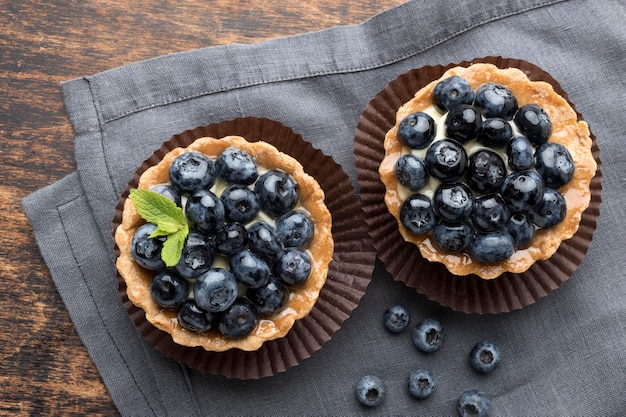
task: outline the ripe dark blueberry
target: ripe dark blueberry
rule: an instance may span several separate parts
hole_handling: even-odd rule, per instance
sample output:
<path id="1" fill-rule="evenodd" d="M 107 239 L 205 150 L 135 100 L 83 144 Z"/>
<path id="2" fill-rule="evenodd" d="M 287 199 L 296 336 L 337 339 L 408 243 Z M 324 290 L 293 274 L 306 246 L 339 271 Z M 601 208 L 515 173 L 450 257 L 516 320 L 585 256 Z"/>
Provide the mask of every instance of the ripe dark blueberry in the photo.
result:
<path id="1" fill-rule="evenodd" d="M 504 148 L 512 137 L 513 135 L 512 127 L 508 121 L 502 118 L 495 118 L 490 118 L 483 121 L 476 140 L 483 145 L 495 149 Z"/>
<path id="2" fill-rule="evenodd" d="M 508 159 L 508 164 L 513 170 L 520 171 L 531 169 L 534 165 L 534 148 L 530 141 L 525 136 L 517 135 L 511 138 L 507 144 L 506 151 Z"/>
<path id="3" fill-rule="evenodd" d="M 187 201 L 185 208 L 185 212 L 187 220 L 191 228 L 199 232 L 207 234 L 213 234 L 223 226 L 225 219 L 225 211 L 223 203 L 215 194 L 208 190 L 200 190 L 191 195 Z"/>
<path id="4" fill-rule="evenodd" d="M 443 112 L 447 111 L 461 104 L 471 104 L 474 100 L 475 94 L 468 81 L 461 77 L 457 76 L 451 76 L 439 82 L 435 87 L 433 93 L 433 99 L 436 106 Z"/>
<path id="5" fill-rule="evenodd" d="M 480 232 L 485 232 L 494 231 L 502 228 L 508 219 L 509 213 L 505 202 L 499 194 L 487 194 L 479 197 L 475 199 L 474 208 L 471 215 L 471 220 L 475 228 Z"/>
<path id="6" fill-rule="evenodd" d="M 215 162 L 216 172 L 219 177 L 231 184 L 235 184 L 250 185 L 258 178 L 258 169 L 255 159 L 250 155 L 241 149 L 230 147 L 222 152 Z"/>
<path id="7" fill-rule="evenodd" d="M 215 183 L 216 175 L 214 162 L 209 159 L 206 155 L 198 152 L 185 152 L 176 157 L 170 166 L 169 172 L 172 185 L 181 193 L 190 194 L 202 189 L 208 189 Z"/>
<path id="8" fill-rule="evenodd" d="M 215 250 L 213 246 L 213 242 L 200 233 L 195 232 L 191 232 L 188 236 L 182 251 L 179 261 L 174 268 L 177 273 L 183 277 L 189 279 L 194 279 L 211 267 L 213 263 L 215 255 Z"/>
<path id="9" fill-rule="evenodd" d="M 563 185 L 567 184 L 573 176 L 575 167 L 572 157 L 566 147 L 558 143 L 553 142 L 549 142 L 540 146 L 536 152 L 536 162 L 535 169 L 544 179 L 546 186 L 557 189 Z"/>
<path id="10" fill-rule="evenodd" d="M 231 305 L 237 297 L 238 291 L 238 287 L 237 282 L 234 276 L 229 270 L 221 268 L 211 268 L 197 278 L 193 288 L 194 298 L 197 305 L 205 311 L 214 312 L 219 312 L 223 311 Z"/>
<path id="11" fill-rule="evenodd" d="M 303 250 L 295 248 L 289 248 L 275 261 L 273 268 L 274 275 L 287 286 L 297 285 L 307 280 L 310 274 L 312 267 L 310 256 Z"/>
<path id="12" fill-rule="evenodd" d="M 412 154 L 405 154 L 397 159 L 394 169 L 394 172 L 397 179 L 402 185 L 413 191 L 417 191 L 424 187 L 428 181 L 429 177 L 424 160 L 419 156 Z"/>
<path id="13" fill-rule="evenodd" d="M 225 219 L 230 222 L 238 222 L 244 224 L 251 222 L 257 215 L 261 209 L 259 198 L 255 192 L 245 186 L 237 184 L 232 184 L 225 189 L 220 197 L 223 203 L 225 212 Z"/>
<path id="14" fill-rule="evenodd" d="M 552 132 L 552 124 L 546 112 L 539 106 L 535 104 L 528 104 L 521 107 L 514 116 L 514 121 L 518 128 L 529 140 L 533 145 L 538 146 L 547 142 Z"/>
<path id="15" fill-rule="evenodd" d="M 412 396 L 418 399 L 423 399 L 427 398 L 431 396 L 436 386 L 436 382 L 431 372 L 427 370 L 423 369 L 416 369 L 418 370 L 411 371 L 409 375 L 409 391 Z"/>
<path id="16" fill-rule="evenodd" d="M 379 377 L 372 375 L 366 375 L 357 382 L 355 389 L 356 393 L 356 397 L 360 404 L 369 407 L 374 407 L 379 405 L 386 399 L 386 387 L 383 381 Z"/>
<path id="17" fill-rule="evenodd" d="M 531 208 L 541 200 L 545 190 L 544 181 L 542 177 L 534 171 L 519 171 L 513 173 L 506 178 L 501 188 L 500 194 L 510 209 L 516 212 L 522 212 Z"/>
<path id="18" fill-rule="evenodd" d="M 298 199 L 299 192 L 297 183 L 290 174 L 280 170 L 271 170 L 261 175 L 255 183 L 255 191 L 259 197 L 262 209 L 266 210 L 270 214 L 274 216 L 279 216 L 293 209 Z"/>
<path id="19" fill-rule="evenodd" d="M 514 213 L 505 224 L 505 228 L 512 236 L 515 242 L 515 247 L 518 249 L 522 249 L 528 247 L 532 242 L 535 236 L 536 228 L 530 220 L 529 216 L 523 213 Z"/>
<path id="20" fill-rule="evenodd" d="M 498 117 L 508 120 L 512 119 L 518 108 L 517 100 L 511 91 L 506 87 L 502 85 L 494 83 L 487 83 L 477 87 L 474 105 L 480 108 L 486 118 Z"/>
<path id="21" fill-rule="evenodd" d="M 263 286 L 268 282 L 270 274 L 270 269 L 266 262 L 265 262 L 249 250 L 244 250 L 234 255 L 229 258 L 229 266 L 237 281 L 249 288 L 257 288 Z"/>
<path id="22" fill-rule="evenodd" d="M 470 243 L 468 250 L 473 258 L 478 261 L 488 263 L 498 262 L 508 258 L 515 252 L 515 243 L 513 237 L 506 230 L 502 229 L 491 232 L 476 234 Z"/>
<path id="23" fill-rule="evenodd" d="M 469 356 L 469 360 L 472 367 L 477 371 L 484 374 L 490 373 L 500 364 L 501 358 L 501 354 L 498 346 L 492 342 L 486 341 L 480 341 L 472 349 Z"/>
<path id="24" fill-rule="evenodd" d="M 530 217 L 533 223 L 543 230 L 554 226 L 560 223 L 564 219 L 566 212 L 566 202 L 563 196 L 558 191 L 547 187 L 540 202 L 531 209 L 530 213 Z"/>
<path id="25" fill-rule="evenodd" d="M 405 199 L 401 207 L 400 216 L 401 222 L 411 233 L 418 234 L 426 233 L 435 227 L 437 223 L 437 218 L 432 205 L 430 198 L 421 194 L 415 194 Z"/>
<path id="26" fill-rule="evenodd" d="M 280 239 L 285 247 L 306 247 L 312 239 L 314 232 L 314 224 L 310 216 L 303 211 L 299 210 L 293 210 L 279 217 L 275 223 L 275 230 L 277 235 Z"/>
<path id="27" fill-rule="evenodd" d="M 506 177 L 507 173 L 504 161 L 499 154 L 491 150 L 485 149 L 473 153 L 469 158 L 468 167 L 466 173 L 466 180 L 471 189 L 481 194 L 485 194 L 498 192 Z"/>
<path id="28" fill-rule="evenodd" d="M 433 198 L 433 207 L 440 220 L 449 224 L 457 224 L 467 220 L 473 208 L 474 202 L 473 192 L 463 183 L 441 183 L 435 191 Z"/>
<path id="29" fill-rule="evenodd" d="M 404 306 L 400 305 L 393 305 L 386 309 L 383 315 L 383 323 L 386 329 L 393 333 L 399 333 L 405 330 L 409 324 L 410 320 L 410 313 Z"/>
<path id="30" fill-rule="evenodd" d="M 412 339 L 415 346 L 420 350 L 426 353 L 431 353 L 440 348 L 444 340 L 444 333 L 442 325 L 438 320 L 432 319 L 425 319 L 417 323 L 412 332 Z"/>
<path id="31" fill-rule="evenodd" d="M 232 338 L 241 338 L 247 336 L 255 327 L 258 321 L 258 313 L 255 308 L 248 299 L 242 297 L 236 299 L 234 303 L 227 309 L 219 315 L 218 327 L 220 331 L 225 337 Z"/>
<path id="32" fill-rule="evenodd" d="M 131 244 L 131 252 L 133 257 L 138 264 L 144 268 L 151 270 L 159 270 L 165 268 L 165 263 L 161 257 L 161 252 L 165 237 L 159 237 L 151 238 L 149 237 L 157 228 L 156 224 L 146 223 L 138 228 L 133 237 Z"/>
<path id="33" fill-rule="evenodd" d="M 231 223 L 223 226 L 216 234 L 214 240 L 216 249 L 218 252 L 228 256 L 233 255 L 245 249 L 247 244 L 247 231 L 244 225 L 237 223 Z"/>
<path id="34" fill-rule="evenodd" d="M 484 394 L 476 390 L 470 390 L 464 392 L 459 399 L 457 410 L 460 417 L 488 417 L 490 413 L 491 403 L 488 397 Z"/>
<path id="35" fill-rule="evenodd" d="M 425 161 L 427 169 L 430 175 L 444 182 L 449 182 L 458 180 L 465 172 L 467 165 L 467 155 L 463 145 L 456 141 L 451 139 L 443 139 L 433 143 L 428 149 L 425 156 Z"/>
<path id="36" fill-rule="evenodd" d="M 287 302 L 288 292 L 284 285 L 276 278 L 271 276 L 267 283 L 268 284 L 255 289 L 250 289 L 246 292 L 246 296 L 256 308 L 260 316 L 268 317 L 273 315 L 282 309 Z"/>
<path id="37" fill-rule="evenodd" d="M 175 188 L 170 185 L 164 184 L 160 184 L 151 188 L 151 191 L 158 193 L 168 198 L 174 202 L 177 206 L 181 207 L 181 196 L 179 192 Z"/>
<path id="38" fill-rule="evenodd" d="M 472 239 L 474 234 L 474 231 L 470 224 L 466 222 L 454 225 L 448 225 L 440 222 L 433 230 L 432 237 L 435 244 L 439 249 L 445 252 L 452 253 L 460 252 L 468 246 Z"/>
<path id="39" fill-rule="evenodd" d="M 196 332 L 203 332 L 209 330 L 215 322 L 215 315 L 200 308 L 193 300 L 190 299 L 183 302 L 180 306 L 178 312 L 178 321 L 182 327 L 188 330 Z"/>
<path id="40" fill-rule="evenodd" d="M 248 228 L 248 249 L 269 264 L 272 264 L 283 252 L 285 248 L 281 240 L 278 236 L 273 226 L 268 223 L 260 220 Z"/>
<path id="41" fill-rule="evenodd" d="M 398 137 L 402 143 L 412 149 L 425 149 L 432 142 L 435 137 L 436 131 L 436 125 L 433 118 L 426 113 L 420 112 L 416 112 L 405 117 L 400 123 L 398 127 Z"/>
<path id="42" fill-rule="evenodd" d="M 157 304 L 164 308 L 175 308 L 185 300 L 188 294 L 188 285 L 186 280 L 178 274 L 166 270 L 162 270 L 153 278 L 150 289 L 152 297 Z"/>
<path id="43" fill-rule="evenodd" d="M 461 104 L 451 109 L 447 115 L 445 120 L 446 132 L 446 136 L 463 143 L 475 138 L 478 133 L 482 123 L 482 117 L 480 111 L 474 106 L 467 104 Z"/>

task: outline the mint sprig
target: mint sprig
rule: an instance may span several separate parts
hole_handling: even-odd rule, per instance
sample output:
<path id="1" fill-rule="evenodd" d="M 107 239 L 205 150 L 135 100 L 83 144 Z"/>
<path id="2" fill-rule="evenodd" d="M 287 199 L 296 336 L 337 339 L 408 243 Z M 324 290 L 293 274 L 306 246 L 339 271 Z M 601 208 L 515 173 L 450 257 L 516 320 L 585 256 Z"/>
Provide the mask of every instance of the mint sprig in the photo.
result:
<path id="1" fill-rule="evenodd" d="M 189 228 L 182 208 L 178 207 L 173 201 L 158 193 L 144 189 L 130 189 L 130 196 L 139 214 L 144 220 L 157 226 L 157 228 L 151 233 L 150 238 L 159 237 L 167 237 L 162 248 L 161 256 L 166 265 L 170 267 L 177 264 L 181 255 L 187 235 L 189 234 Z"/>

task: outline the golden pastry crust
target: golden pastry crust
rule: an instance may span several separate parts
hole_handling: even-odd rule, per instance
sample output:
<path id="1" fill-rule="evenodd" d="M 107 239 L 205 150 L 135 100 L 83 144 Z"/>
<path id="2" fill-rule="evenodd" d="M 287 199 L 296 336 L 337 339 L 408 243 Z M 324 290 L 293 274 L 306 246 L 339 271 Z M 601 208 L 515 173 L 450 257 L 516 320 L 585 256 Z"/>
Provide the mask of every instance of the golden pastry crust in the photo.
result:
<path id="1" fill-rule="evenodd" d="M 588 206 L 591 198 L 590 183 L 596 172 L 596 164 L 591 151 L 592 140 L 588 126 L 584 121 L 578 121 L 576 113 L 564 98 L 557 94 L 549 83 L 541 81 L 531 81 L 521 70 L 514 68 L 501 69 L 491 64 L 478 63 L 465 67 L 454 67 L 445 72 L 441 78 L 433 81 L 418 91 L 413 98 L 398 109 L 395 126 L 387 132 L 384 144 L 385 156 L 379 168 L 380 177 L 386 188 L 385 202 L 390 213 L 395 217 L 402 235 L 404 239 L 417 245 L 422 255 L 430 261 L 443 263 L 451 273 L 458 275 L 474 274 L 484 279 L 493 279 L 506 272 L 519 273 L 526 271 L 536 261 L 549 258 L 556 252 L 562 241 L 571 238 L 578 229 L 582 214 Z M 528 248 L 515 251 L 511 257 L 503 261 L 490 264 L 474 261 L 467 253 L 453 254 L 440 252 L 434 245 L 429 234 L 417 235 L 410 233 L 400 221 L 400 210 L 403 200 L 402 195 L 407 192 L 397 180 L 394 173 L 395 162 L 403 154 L 403 146 L 397 135 L 398 127 L 403 118 L 412 113 L 425 110 L 433 105 L 433 90 L 438 81 L 454 75 L 465 78 L 474 90 L 483 83 L 492 82 L 507 86 L 516 97 L 520 107 L 532 103 L 539 105 L 546 111 L 551 120 L 553 129 L 550 141 L 560 143 L 567 147 L 575 164 L 574 176 L 570 182 L 559 189 L 567 204 L 567 212 L 564 220 L 553 228 L 538 231 L 534 240 Z"/>
<path id="2" fill-rule="evenodd" d="M 315 179 L 307 174 L 300 163 L 290 156 L 279 151 L 273 146 L 264 142 L 249 142 L 240 136 L 228 136 L 220 139 L 199 138 L 186 148 L 177 148 L 167 153 L 159 163 L 147 169 L 140 177 L 138 188 L 149 189 L 155 185 L 169 182 L 169 168 L 173 160 L 183 152 L 192 151 L 202 152 L 214 160 L 226 149 L 231 146 L 238 148 L 252 155 L 257 161 L 258 166 L 270 169 L 276 168 L 290 173 L 298 183 L 299 191 L 298 206 L 307 211 L 315 223 L 315 233 L 308 247 L 312 260 L 312 268 L 310 276 L 302 285 L 291 288 L 286 306 L 276 315 L 270 318 L 260 318 L 256 328 L 247 336 L 240 339 L 225 338 L 216 328 L 202 333 L 192 332 L 181 327 L 178 323 L 175 311 L 163 309 L 154 302 L 150 293 L 150 285 L 155 272 L 144 269 L 135 262 L 131 253 L 131 243 L 135 230 L 145 222 L 138 213 L 131 199 L 126 198 L 121 223 L 115 233 L 115 241 L 121 251 L 116 263 L 118 271 L 127 284 L 127 294 L 131 302 L 145 311 L 146 319 L 158 328 L 170 334 L 177 344 L 190 347 L 200 346 L 209 351 L 224 351 L 235 348 L 246 351 L 258 350 L 265 341 L 276 339 L 285 336 L 292 327 L 295 321 L 306 316 L 313 307 L 326 280 L 328 269 L 334 250 L 334 242 L 331 231 L 332 223 L 331 215 L 324 202 L 324 193 Z"/>

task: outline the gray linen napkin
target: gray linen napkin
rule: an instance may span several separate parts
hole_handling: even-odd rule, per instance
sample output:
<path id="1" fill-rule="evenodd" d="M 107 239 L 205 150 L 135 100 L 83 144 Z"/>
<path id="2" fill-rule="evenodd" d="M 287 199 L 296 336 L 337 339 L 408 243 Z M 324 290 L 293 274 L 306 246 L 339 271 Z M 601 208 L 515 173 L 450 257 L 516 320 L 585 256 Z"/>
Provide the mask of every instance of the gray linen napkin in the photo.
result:
<path id="1" fill-rule="evenodd" d="M 626 8 L 622 0 L 599 2 L 522 0 L 506 1 L 413 0 L 385 12 L 357 26 L 343 27 L 249 45 L 227 45 L 164 56 L 63 83 L 65 105 L 75 131 L 77 172 L 25 198 L 23 202 L 40 248 L 79 334 L 94 361 L 120 412 L 125 416 L 274 415 L 454 415 L 456 400 L 465 389 L 481 389 L 492 399 L 494 416 L 626 416 L 626 301 L 625 258 L 626 178 L 624 138 L 626 43 Z M 457 313 L 440 306 L 393 280 L 380 264 L 375 269 L 371 285 L 353 315 L 321 350 L 286 372 L 260 380 L 242 381 L 201 373 L 172 362 L 146 343 L 131 322 L 117 294 L 110 225 L 115 204 L 137 166 L 173 134 L 201 125 L 242 116 L 268 117 L 284 123 L 340 163 L 356 185 L 352 140 L 359 116 L 370 99 L 396 76 L 414 67 L 462 61 L 489 55 L 521 58 L 539 65 L 559 81 L 597 136 L 603 165 L 603 207 L 594 240 L 578 271 L 559 289 L 525 309 L 505 314 L 480 316 Z M 409 332 L 392 336 L 381 327 L 382 311 L 393 302 L 408 305 L 414 318 L 437 317 L 447 329 L 445 345 L 433 355 L 420 354 L 412 345 Z M 503 349 L 502 365 L 489 376 L 479 376 L 468 366 L 467 355 L 473 344 L 482 339 L 494 340 Z M 373 410 L 363 409 L 354 398 L 355 381 L 369 372 L 387 381 L 388 397 L 384 404 Z M 417 366 L 431 369 L 439 383 L 433 397 L 422 402 L 409 397 L 408 373 Z"/>

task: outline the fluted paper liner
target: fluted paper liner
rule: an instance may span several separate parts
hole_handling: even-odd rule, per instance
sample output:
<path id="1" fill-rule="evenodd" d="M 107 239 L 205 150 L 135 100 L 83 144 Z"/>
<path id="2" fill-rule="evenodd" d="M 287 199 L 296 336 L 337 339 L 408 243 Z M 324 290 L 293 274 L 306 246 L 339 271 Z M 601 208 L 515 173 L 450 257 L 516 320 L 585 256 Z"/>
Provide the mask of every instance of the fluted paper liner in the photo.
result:
<path id="1" fill-rule="evenodd" d="M 428 298 L 454 310 L 469 313 L 501 313 L 519 309 L 534 303 L 560 286 L 577 268 L 584 257 L 591 242 L 597 223 L 601 201 L 601 169 L 598 144 L 592 133 L 592 154 L 597 164 L 596 173 L 590 184 L 591 198 L 589 207 L 584 211 L 578 230 L 573 237 L 561 243 L 556 253 L 549 259 L 535 262 L 529 269 L 522 273 L 504 273 L 495 279 L 485 280 L 475 275 L 459 276 L 451 274 L 443 264 L 430 262 L 423 258 L 417 246 L 404 240 L 399 231 L 396 219 L 390 214 L 384 201 L 385 189 L 378 173 L 379 165 L 385 156 L 384 141 L 386 133 L 395 125 L 397 109 L 411 99 L 416 91 L 442 76 L 444 72 L 453 67 L 460 66 L 466 67 L 479 62 L 492 64 L 500 68 L 514 67 L 523 71 L 532 80 L 549 82 L 558 94 L 565 98 L 582 121 L 582 116 L 578 113 L 557 81 L 542 69 L 526 61 L 499 57 L 488 57 L 444 66 L 428 66 L 412 70 L 397 77 L 372 99 L 362 114 L 355 132 L 355 154 L 360 197 L 371 235 L 379 257 L 394 279 L 403 282 Z"/>
<path id="2" fill-rule="evenodd" d="M 113 222 L 113 234 L 120 223 L 124 203 L 131 188 L 135 188 L 142 173 L 151 166 L 156 165 L 166 153 L 175 148 L 189 146 L 196 138 L 207 137 L 221 138 L 232 135 L 241 136 L 252 142 L 262 140 L 274 146 L 280 151 L 297 159 L 303 166 L 305 171 L 316 179 L 325 193 L 325 202 L 332 216 L 332 233 L 335 247 L 326 282 L 322 288 L 318 299 L 310 313 L 305 317 L 296 321 L 285 337 L 265 342 L 257 351 L 247 351 L 232 349 L 222 352 L 208 351 L 200 347 L 187 347 L 176 344 L 168 333 L 158 329 L 146 320 L 144 312 L 128 299 L 125 281 L 118 273 L 119 291 L 124 305 L 134 323 L 148 342 L 168 357 L 204 372 L 240 379 L 257 379 L 285 371 L 309 357 L 330 339 L 357 306 L 369 283 L 374 266 L 376 253 L 372 245 L 363 213 L 348 177 L 339 165 L 330 157 L 323 154 L 291 129 L 273 120 L 248 117 L 199 127 L 174 136 L 155 152 L 139 167 L 117 205 Z M 115 246 L 116 255 L 120 250 Z"/>

